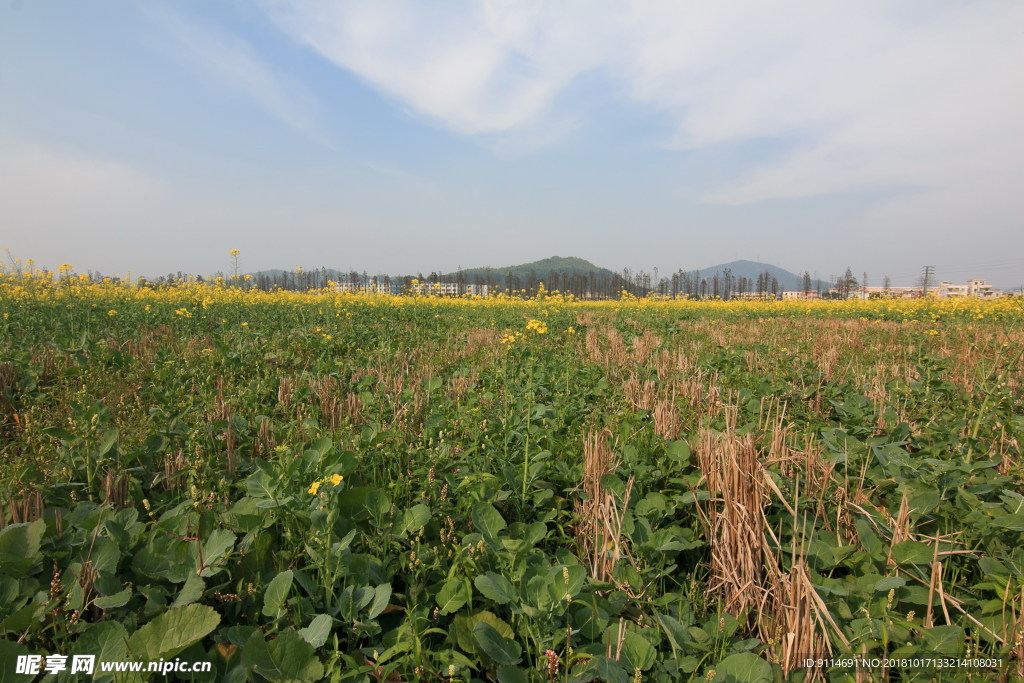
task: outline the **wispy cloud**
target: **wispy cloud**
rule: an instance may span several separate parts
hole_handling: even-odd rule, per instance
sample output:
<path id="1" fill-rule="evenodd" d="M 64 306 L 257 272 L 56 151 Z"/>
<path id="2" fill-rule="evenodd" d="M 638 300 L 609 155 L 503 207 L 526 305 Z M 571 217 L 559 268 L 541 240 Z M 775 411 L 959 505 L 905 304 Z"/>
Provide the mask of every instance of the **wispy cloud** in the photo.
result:
<path id="1" fill-rule="evenodd" d="M 249 98 L 269 114 L 319 144 L 333 146 L 318 121 L 315 97 L 301 85 L 299 79 L 281 73 L 247 41 L 235 35 L 217 31 L 209 26 L 200 24 L 169 8 L 149 6 L 148 10 L 155 15 L 159 23 L 176 42 L 182 56 L 193 64 L 220 87 L 239 93 Z"/>
<path id="2" fill-rule="evenodd" d="M 492 133 L 526 127 L 545 114 L 554 97 L 580 73 L 600 65 L 605 56 L 599 33 L 606 32 L 597 3 L 571 0 L 561 3 L 421 3 L 411 0 L 383 3 L 270 3 L 271 17 L 286 31 L 333 62 L 349 70 L 407 106 L 464 134 Z"/>
<path id="3" fill-rule="evenodd" d="M 906 2 L 820 3 L 661 2 L 626 4 L 608 1 L 510 2 L 499 0 L 441 3 L 397 2 L 331 4 L 300 0 L 269 3 L 269 15 L 283 30 L 410 109 L 462 134 L 498 136 L 497 151 L 516 149 L 519 136 L 529 141 L 525 149 L 558 143 L 565 122 L 587 118 L 560 97 L 581 74 L 597 73 L 613 95 L 638 107 L 638 116 L 654 114 L 671 123 L 663 144 L 672 149 L 704 148 L 767 139 L 787 139 L 791 149 L 767 164 L 738 169 L 734 177 L 706 194 L 705 201 L 734 204 L 881 188 L 908 187 L 950 189 L 1022 173 L 1024 137 L 1014 133 L 1024 114 L 1024 87 L 1013 65 L 1024 63 L 1024 44 L 1017 29 L 1024 24 L 1024 4 L 1009 2 L 973 3 Z"/>

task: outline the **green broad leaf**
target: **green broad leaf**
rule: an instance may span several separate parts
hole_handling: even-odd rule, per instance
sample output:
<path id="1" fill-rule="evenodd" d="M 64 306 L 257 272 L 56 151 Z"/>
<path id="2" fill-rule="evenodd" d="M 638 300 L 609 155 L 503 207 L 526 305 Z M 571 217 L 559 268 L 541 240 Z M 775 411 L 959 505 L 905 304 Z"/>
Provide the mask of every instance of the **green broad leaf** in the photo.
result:
<path id="1" fill-rule="evenodd" d="M 268 473 L 263 470 L 257 470 L 246 479 L 246 486 L 247 494 L 253 498 L 262 499 L 273 498 L 278 483 Z"/>
<path id="2" fill-rule="evenodd" d="M 905 579 L 898 576 L 886 577 L 876 583 L 873 588 L 874 592 L 885 592 L 903 587 L 906 583 Z"/>
<path id="3" fill-rule="evenodd" d="M 216 529 L 210 535 L 202 547 L 202 559 L 204 566 L 202 576 L 210 576 L 218 572 L 214 567 L 233 549 L 236 538 L 235 534 L 228 530 L 224 529 Z"/>
<path id="4" fill-rule="evenodd" d="M 40 556 L 39 552 L 42 538 L 46 528 L 45 523 L 42 519 L 29 523 L 21 523 L 8 525 L 0 533 L 0 573 L 5 573 L 17 577 L 22 576 Z"/>
<path id="5" fill-rule="evenodd" d="M 563 596 L 557 596 L 553 591 L 552 583 L 547 574 L 534 574 L 525 580 L 525 588 L 523 588 L 523 596 L 527 604 L 538 609 L 545 610 L 549 608 L 560 600 Z"/>
<path id="6" fill-rule="evenodd" d="M 83 654 L 96 656 L 97 661 L 124 661 L 130 659 L 128 647 L 129 637 L 127 630 L 121 623 L 112 621 L 103 621 L 91 625 L 76 639 L 68 654 Z M 97 666 L 92 680 L 106 683 L 116 680 L 120 683 L 124 681 L 142 681 L 146 679 L 141 675 L 120 673 L 102 673 Z M 69 675 L 67 680 L 77 680 Z"/>
<path id="7" fill-rule="evenodd" d="M 885 555 L 885 549 L 882 543 L 867 521 L 862 519 L 858 519 L 855 524 L 861 543 L 870 555 L 875 556 Z"/>
<path id="8" fill-rule="evenodd" d="M 266 587 L 264 598 L 264 604 L 262 610 L 262 615 L 273 618 L 278 618 L 283 612 L 283 606 L 291 589 L 293 581 L 293 572 L 290 570 L 286 570 L 277 574 Z"/>
<path id="9" fill-rule="evenodd" d="M 195 563 L 191 560 L 190 552 L 194 550 L 194 544 L 182 541 L 155 530 L 150 533 L 145 546 L 137 550 L 132 558 L 132 566 L 138 572 L 149 577 L 166 579 L 174 583 L 185 582 L 189 576 L 195 573 Z"/>
<path id="10" fill-rule="evenodd" d="M 0 639 L 0 679 L 0 683 L 19 681 L 32 680 L 32 677 L 22 674 L 15 674 L 15 666 L 18 656 L 28 655 L 32 653 L 28 648 L 11 640 Z"/>
<path id="11" fill-rule="evenodd" d="M 556 602 L 564 600 L 566 595 L 574 598 L 583 586 L 587 576 L 586 569 L 580 565 L 568 565 L 561 567 L 552 567 L 548 573 L 548 585 L 552 600 Z"/>
<path id="12" fill-rule="evenodd" d="M 661 627 L 662 631 L 668 640 L 674 655 L 679 651 L 683 649 L 683 646 L 687 639 L 687 634 L 681 622 L 666 614 L 657 613 L 657 618 Z"/>
<path id="13" fill-rule="evenodd" d="M 316 451 L 320 457 L 325 455 L 333 448 L 333 440 L 328 436 L 322 436 L 311 444 L 308 449 L 311 450 Z"/>
<path id="14" fill-rule="evenodd" d="M 130 637 L 128 643 L 129 649 L 134 656 L 151 660 L 171 657 L 193 644 L 199 641 L 215 629 L 222 619 L 214 609 L 205 605 L 193 604 L 182 608 L 177 608 L 169 610 L 143 626 Z"/>
<path id="15" fill-rule="evenodd" d="M 366 492 L 363 502 L 364 509 L 374 518 L 382 520 L 391 514 L 392 501 L 382 489 L 371 489 Z"/>
<path id="16" fill-rule="evenodd" d="M 106 572 L 113 574 L 117 574 L 117 567 L 121 558 L 121 551 L 116 541 L 108 537 L 97 537 L 93 543 L 87 558 L 91 563 L 93 569 L 97 571 Z"/>
<path id="17" fill-rule="evenodd" d="M 404 511 L 398 523 L 395 528 L 395 532 L 399 535 L 403 535 L 423 527 L 430 519 L 431 514 L 429 507 L 423 504 L 418 504 Z"/>
<path id="18" fill-rule="evenodd" d="M 473 653 L 477 652 L 476 642 L 473 633 L 473 629 L 477 623 L 488 623 L 503 637 L 513 639 L 515 634 L 512 628 L 505 622 L 490 611 L 484 610 L 470 616 L 456 615 L 454 621 L 456 640 L 460 649 L 466 652 Z"/>
<path id="19" fill-rule="evenodd" d="M 900 604 L 907 603 L 923 606 L 927 606 L 930 601 L 934 604 L 935 595 L 929 596 L 929 590 L 928 586 L 923 586 L 913 585 L 904 587 L 900 592 Z"/>
<path id="20" fill-rule="evenodd" d="M 205 590 L 205 582 L 201 577 L 191 572 L 189 576 L 185 581 L 174 600 L 171 607 L 182 607 L 195 602 L 201 598 Z"/>
<path id="21" fill-rule="evenodd" d="M 998 560 L 990 556 L 984 557 L 978 560 L 978 567 L 985 576 L 999 582 L 1004 583 L 1010 578 L 1010 571 L 1005 565 Z"/>
<path id="22" fill-rule="evenodd" d="M 901 565 L 911 564 L 928 565 L 933 561 L 934 555 L 934 548 L 927 544 L 917 541 L 904 541 L 893 546 L 892 551 L 892 556 L 894 561 Z"/>
<path id="23" fill-rule="evenodd" d="M 626 683 L 632 679 L 632 674 L 627 674 L 623 666 L 615 660 L 605 656 L 600 656 L 592 660 L 588 668 L 596 672 L 598 680 L 610 683 Z"/>
<path id="24" fill-rule="evenodd" d="M 332 554 L 337 557 L 341 557 L 342 553 L 350 546 L 356 535 L 356 530 L 352 529 L 339 541 L 332 544 L 331 549 Z"/>
<path id="25" fill-rule="evenodd" d="M 530 683 L 531 679 L 527 671 L 518 667 L 505 665 L 498 668 L 496 673 L 498 683 Z"/>
<path id="26" fill-rule="evenodd" d="M 999 517 L 992 520 L 992 524 L 998 527 L 1016 531 L 1024 531 L 1024 514 L 1015 513 L 1017 514 L 1010 514 Z"/>
<path id="27" fill-rule="evenodd" d="M 916 491 L 909 501 L 909 505 L 916 515 L 926 514 L 931 512 L 940 505 L 941 499 L 938 492 L 934 490 L 923 490 Z"/>
<path id="28" fill-rule="evenodd" d="M 745 652 L 730 655 L 713 667 L 718 672 L 714 680 L 718 681 L 720 676 L 723 683 L 771 683 L 775 680 L 772 667 L 767 661 L 749 652 Z"/>
<path id="29" fill-rule="evenodd" d="M 487 598 L 499 604 L 506 604 L 512 601 L 518 597 L 510 581 L 503 576 L 490 572 L 476 577 L 474 584 L 479 592 Z"/>
<path id="30" fill-rule="evenodd" d="M 66 429 L 58 427 L 52 426 L 51 427 L 47 427 L 41 430 L 43 434 L 59 440 L 65 445 L 66 445 L 74 441 L 74 435 Z"/>
<path id="31" fill-rule="evenodd" d="M 398 655 L 407 652 L 413 648 L 413 643 L 409 640 L 399 640 L 395 645 L 379 653 L 379 654 L 375 661 L 379 665 L 383 664 Z"/>
<path id="32" fill-rule="evenodd" d="M 311 646 L 315 649 L 323 646 L 331 632 L 333 620 L 329 615 L 323 614 L 319 614 L 314 617 L 308 626 L 298 631 L 299 635 Z"/>
<path id="33" fill-rule="evenodd" d="M 367 586 L 357 586 L 349 585 L 339 594 L 337 604 L 338 615 L 344 619 L 352 621 L 356 620 L 360 611 L 372 602 L 375 596 L 375 590 Z"/>
<path id="34" fill-rule="evenodd" d="M 322 663 L 317 659 L 312 646 L 308 643 L 294 630 L 289 629 L 280 633 L 274 640 L 268 641 L 258 632 L 253 634 L 246 642 L 242 651 L 242 665 L 260 675 L 272 681 L 317 681 L 322 679 L 324 672 Z"/>
<path id="35" fill-rule="evenodd" d="M 541 542 L 547 536 L 547 526 L 545 522 L 539 521 L 526 526 L 522 529 L 522 537 L 524 542 L 529 546 L 533 546 Z"/>
<path id="36" fill-rule="evenodd" d="M 148 453 L 155 454 L 162 452 L 166 448 L 170 441 L 164 434 L 152 434 L 146 438 L 142 444 L 142 449 Z"/>
<path id="37" fill-rule="evenodd" d="M 5 618 L 0 620 L 0 633 L 6 632 L 10 633 L 24 631 L 37 621 L 37 618 L 45 612 L 45 606 L 40 606 L 39 604 L 31 603 L 12 610 L 10 614 Z"/>
<path id="38" fill-rule="evenodd" d="M 963 653 L 965 648 L 965 632 L 960 626 L 952 625 L 944 625 L 922 630 L 926 646 L 930 652 L 948 655 L 954 655 Z"/>
<path id="39" fill-rule="evenodd" d="M 480 651 L 484 653 L 499 665 L 513 665 L 521 661 L 521 648 L 518 643 L 501 635 L 495 628 L 486 622 L 480 621 L 473 626 L 473 634 Z"/>
<path id="40" fill-rule="evenodd" d="M 468 580 L 460 578 L 452 578 L 446 582 L 436 596 L 436 601 L 441 610 L 441 615 L 446 615 L 454 612 L 466 604 L 470 597 L 470 590 Z"/>
<path id="41" fill-rule="evenodd" d="M 260 499 L 256 502 L 256 507 L 262 509 L 271 509 L 283 506 L 290 502 L 294 499 L 292 495 L 279 499 L 266 498 Z"/>
<path id="42" fill-rule="evenodd" d="M 476 527 L 486 539 L 494 539 L 500 531 L 506 528 L 507 524 L 499 512 L 491 505 L 487 503 L 482 503 L 473 508 L 472 515 L 472 519 Z"/>
<path id="43" fill-rule="evenodd" d="M 677 440 L 669 443 L 666 448 L 666 454 L 672 461 L 682 465 L 686 464 L 690 461 L 691 455 L 689 444 L 683 440 Z"/>
<path id="44" fill-rule="evenodd" d="M 117 441 L 119 432 L 117 428 L 112 428 L 105 431 L 98 445 L 96 452 L 96 457 L 101 458 L 107 455 L 114 446 Z"/>
<path id="45" fill-rule="evenodd" d="M 375 589 L 374 596 L 367 614 L 368 618 L 374 619 L 382 613 L 389 603 L 392 593 L 392 588 L 390 583 L 378 585 Z"/>
<path id="46" fill-rule="evenodd" d="M 110 609 L 124 606 L 130 599 L 132 595 L 132 591 L 129 587 L 112 595 L 96 598 L 93 602 L 94 605 L 102 609 Z"/>
<path id="47" fill-rule="evenodd" d="M 624 639 L 621 654 L 627 661 L 627 668 L 646 670 L 650 668 L 654 663 L 656 655 L 656 650 L 647 639 L 638 633 L 630 633 L 626 635 Z"/>
<path id="48" fill-rule="evenodd" d="M 224 524 L 243 533 L 257 532 L 267 525 L 269 516 L 258 507 L 258 500 L 250 496 L 246 496 L 237 501 L 229 510 L 222 514 L 221 518 Z"/>
<path id="49" fill-rule="evenodd" d="M 712 637 L 705 630 L 698 626 L 688 626 L 686 630 L 692 640 L 693 643 L 699 646 L 706 646 L 710 645 L 712 641 Z"/>

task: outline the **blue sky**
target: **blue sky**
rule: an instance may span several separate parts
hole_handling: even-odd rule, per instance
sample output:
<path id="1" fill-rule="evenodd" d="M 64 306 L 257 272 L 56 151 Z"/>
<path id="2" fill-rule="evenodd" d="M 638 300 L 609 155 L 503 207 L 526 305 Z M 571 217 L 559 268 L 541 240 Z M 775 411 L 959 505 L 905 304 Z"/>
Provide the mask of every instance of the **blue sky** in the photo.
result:
<path id="1" fill-rule="evenodd" d="M 1007 287 L 1024 278 L 1024 82 L 1018 72 L 1024 61 L 1024 5 L 1018 2 L 606 2 L 601 0 L 341 3 L 280 1 L 52 3 L 17 0 L 0 9 L 0 247 L 53 268 L 62 263 L 109 273 L 211 272 L 229 269 L 228 250 L 241 249 L 243 269 L 332 267 L 398 273 L 516 264 L 555 255 L 576 255 L 613 269 L 692 269 L 744 257 L 825 276 L 846 269 L 910 283 L 924 264 L 936 265 L 940 279 L 986 277 Z"/>

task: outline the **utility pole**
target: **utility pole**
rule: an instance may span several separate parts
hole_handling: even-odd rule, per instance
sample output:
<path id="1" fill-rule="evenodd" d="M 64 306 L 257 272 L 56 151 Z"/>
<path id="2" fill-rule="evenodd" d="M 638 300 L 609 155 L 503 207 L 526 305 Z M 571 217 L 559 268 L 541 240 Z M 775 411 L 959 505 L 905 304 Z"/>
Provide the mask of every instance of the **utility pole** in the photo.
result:
<path id="1" fill-rule="evenodd" d="M 934 266 L 927 265 L 923 267 L 922 285 L 923 291 L 923 296 L 927 296 L 930 284 L 931 277 L 934 273 Z"/>

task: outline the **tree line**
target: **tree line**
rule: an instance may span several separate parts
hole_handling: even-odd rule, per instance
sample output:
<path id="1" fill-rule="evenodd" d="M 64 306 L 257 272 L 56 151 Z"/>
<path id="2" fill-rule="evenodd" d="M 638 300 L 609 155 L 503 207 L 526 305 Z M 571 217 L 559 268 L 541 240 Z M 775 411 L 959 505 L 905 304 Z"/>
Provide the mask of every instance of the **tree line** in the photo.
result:
<path id="1" fill-rule="evenodd" d="M 823 282 L 804 270 L 795 282 L 783 284 L 767 269 L 753 277 L 735 274 L 728 268 L 708 274 L 696 270 L 688 271 L 679 269 L 669 275 L 661 275 L 656 267 L 652 271 L 624 269 L 620 272 L 605 270 L 578 271 L 495 269 L 483 273 L 460 271 L 448 274 L 434 272 L 399 276 L 322 268 L 310 269 L 297 268 L 291 271 L 265 271 L 248 275 L 226 275 L 222 272 L 205 277 L 176 272 L 150 279 L 140 277 L 132 284 L 154 287 L 166 286 L 183 281 L 221 283 L 263 290 L 305 291 L 328 288 L 341 284 L 358 291 L 368 289 L 399 294 L 411 292 L 417 283 L 430 286 L 436 283 L 455 284 L 458 294 L 482 291 L 485 286 L 489 294 L 501 292 L 524 296 L 536 296 L 541 290 L 569 294 L 579 299 L 614 299 L 623 296 L 709 299 L 758 298 L 779 298 L 785 289 L 798 289 L 825 298 L 847 298 L 859 288 L 867 286 L 867 273 L 859 281 L 848 267 L 843 275 Z M 104 277 L 100 272 L 88 271 L 89 278 L 100 282 Z M 882 285 L 888 288 L 890 279 L 886 275 Z"/>

